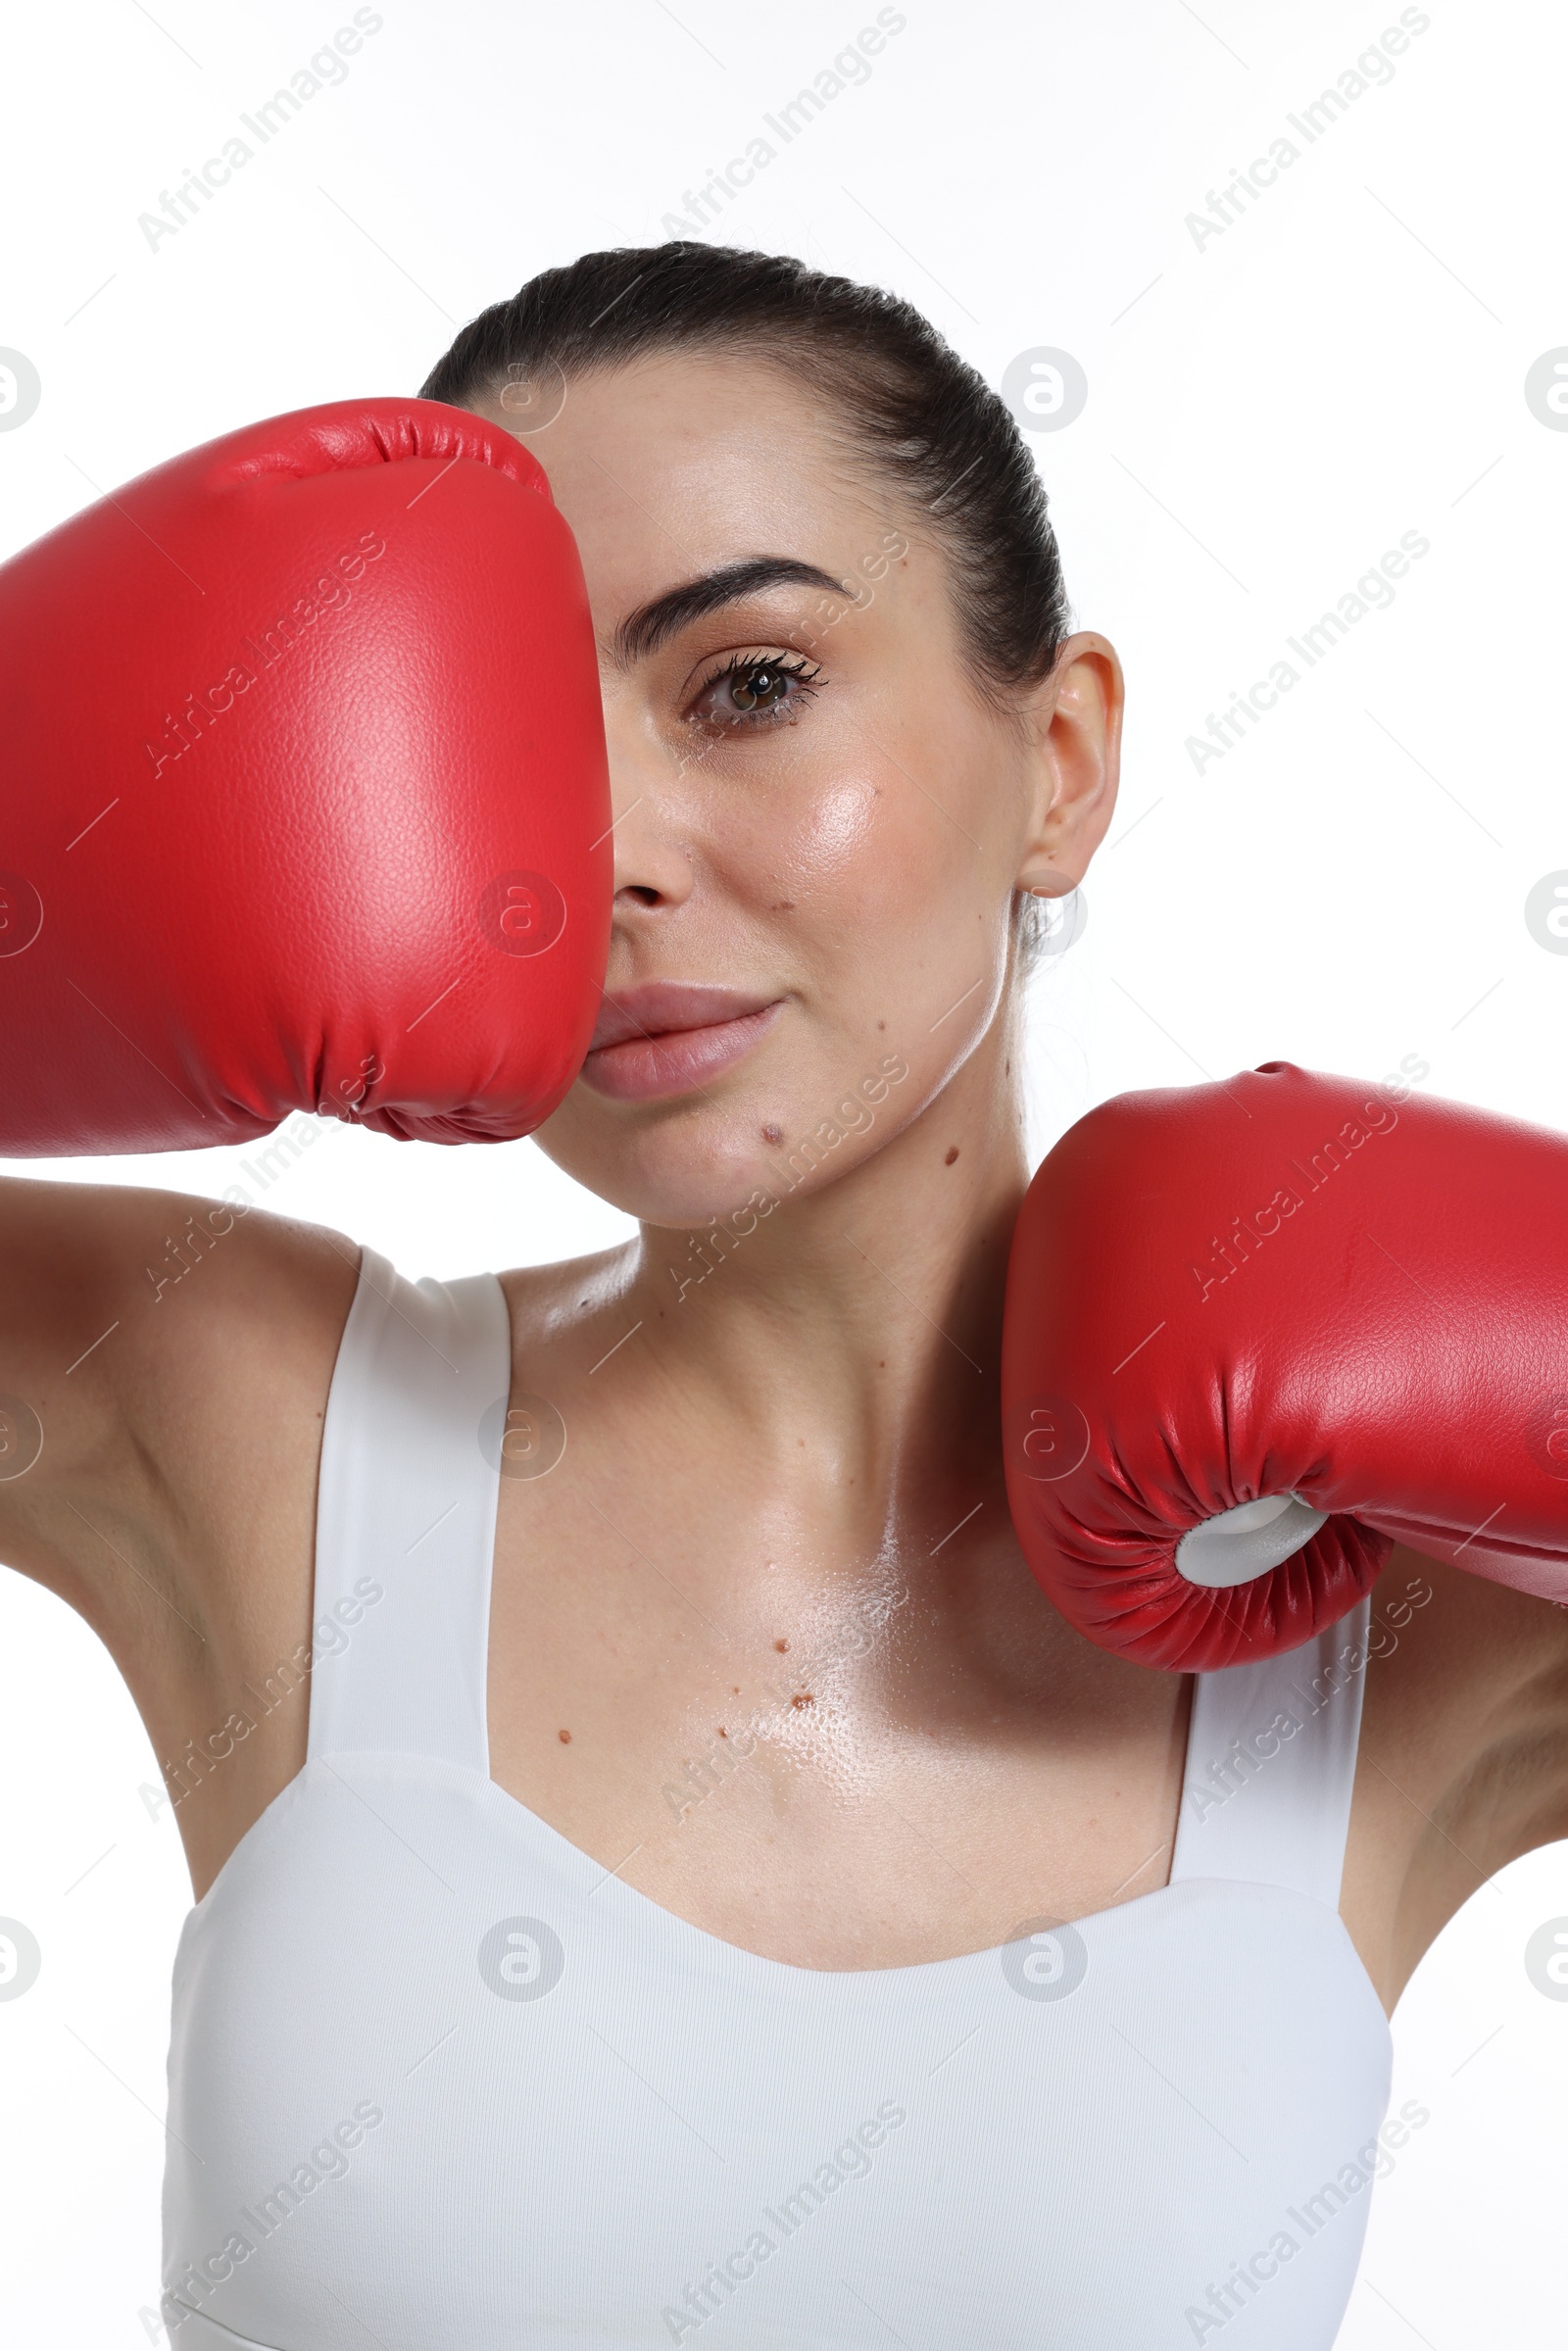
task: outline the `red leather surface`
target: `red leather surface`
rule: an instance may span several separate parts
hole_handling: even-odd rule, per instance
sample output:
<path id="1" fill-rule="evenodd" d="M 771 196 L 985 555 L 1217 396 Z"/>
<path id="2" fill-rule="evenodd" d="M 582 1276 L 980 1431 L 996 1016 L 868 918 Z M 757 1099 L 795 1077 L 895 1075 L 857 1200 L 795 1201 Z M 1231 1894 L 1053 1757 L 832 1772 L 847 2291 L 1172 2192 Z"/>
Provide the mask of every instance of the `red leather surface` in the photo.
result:
<path id="1" fill-rule="evenodd" d="M 612 857 L 608 780 L 595 649 L 577 550 L 535 461 L 509 435 L 461 411 L 421 400 L 368 400 L 267 419 L 161 465 L 72 519 L 0 569 L 0 1154 L 183 1149 L 261 1136 L 294 1108 L 328 1109 L 396 1136 L 487 1141 L 525 1134 L 552 1110 L 579 1068 L 597 1012 L 608 951 Z"/>
<path id="2" fill-rule="evenodd" d="M 1568 1140 L 1540 1128 L 1414 1094 L 1398 1102 L 1369 1084 L 1275 1062 L 1219 1083 L 1122 1096 L 1091 1111 L 1052 1151 L 1033 1181 L 1012 1241 L 1004 1339 L 1003 1400 L 1006 1478 L 1015 1525 L 1034 1573 L 1064 1615 L 1101 1645 L 1157 1667 L 1202 1671 L 1290 1649 L 1348 1611 L 1376 1577 L 1394 1540 L 1533 1592 L 1568 1600 Z M 1211 1592 L 1189 1584 L 1173 1563 L 1178 1539 L 1192 1526 L 1241 1503 L 1290 1490 L 1332 1516 L 1304 1551 L 1241 1587 Z"/>

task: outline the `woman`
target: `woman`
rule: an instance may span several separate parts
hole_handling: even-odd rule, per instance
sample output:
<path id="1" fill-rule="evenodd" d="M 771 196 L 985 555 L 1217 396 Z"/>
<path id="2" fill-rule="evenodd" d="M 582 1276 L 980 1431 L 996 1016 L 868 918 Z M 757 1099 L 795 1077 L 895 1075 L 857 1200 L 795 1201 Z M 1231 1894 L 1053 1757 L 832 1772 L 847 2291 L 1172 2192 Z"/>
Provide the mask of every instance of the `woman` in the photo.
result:
<path id="1" fill-rule="evenodd" d="M 1298 1656 L 1264 1669 L 1292 1760 L 1224 1790 L 1252 1862 L 1184 1856 L 1182 1787 L 1223 1750 L 1224 1678 L 1154 1674 L 1092 1647 L 1044 1600 L 1010 1531 L 996 1429 L 1003 1284 L 1027 1169 L 1020 1104 L 1019 991 L 1046 900 L 1079 885 L 1114 809 L 1123 682 L 1103 637 L 1072 632 L 1043 492 L 1007 411 L 906 304 L 776 258 L 679 245 L 584 257 L 472 322 L 422 389 L 516 432 L 543 464 L 581 552 L 599 639 L 615 816 L 614 920 L 602 1019 L 580 1078 L 539 1136 L 559 1165 L 640 1220 L 636 1240 L 591 1259 L 418 1288 L 338 1235 L 256 1213 L 210 1262 L 203 1317 L 84 1364 L 34 1472 L 0 1489 L 4 1556 L 80 1608 L 120 1663 L 175 1789 L 196 1897 L 176 1962 L 163 2316 L 180 2345 L 397 2346 L 720 2341 L 760 2345 L 1331 2343 L 1353 2277 L 1372 2179 L 1425 2110 L 1387 2119 L 1390 2010 L 1423 1950 L 1479 1882 L 1568 1826 L 1561 1614 L 1406 1551 L 1385 1571 L 1402 1636 L 1332 1692 Z M 75 1351 L 108 1280 L 191 1206 L 164 1195 L 9 1182 L 3 1191 L 8 1387 Z M 228 1721 L 223 1767 L 181 1778 L 177 1760 Z"/>

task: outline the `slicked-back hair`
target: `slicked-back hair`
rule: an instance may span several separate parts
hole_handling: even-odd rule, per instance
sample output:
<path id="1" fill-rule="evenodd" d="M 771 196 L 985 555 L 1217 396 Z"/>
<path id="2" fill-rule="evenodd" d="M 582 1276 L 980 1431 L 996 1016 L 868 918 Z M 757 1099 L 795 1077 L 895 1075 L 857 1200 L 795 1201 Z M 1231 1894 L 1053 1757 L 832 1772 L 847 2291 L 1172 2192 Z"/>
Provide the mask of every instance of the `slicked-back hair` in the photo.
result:
<path id="1" fill-rule="evenodd" d="M 657 247 L 606 249 L 542 272 L 466 325 L 420 386 L 420 396 L 462 407 L 499 401 L 508 383 L 550 384 L 671 352 L 757 356 L 791 373 L 829 403 L 851 454 L 924 522 L 946 557 L 963 660 L 980 691 L 1003 703 L 1049 677 L 1070 628 L 1069 609 L 1046 491 L 1018 423 L 997 393 L 910 304 L 885 290 L 817 271 L 793 257 L 676 240 Z M 1031 961 L 1045 935 L 1036 903 L 1024 895 L 1020 909 L 1022 959 Z"/>

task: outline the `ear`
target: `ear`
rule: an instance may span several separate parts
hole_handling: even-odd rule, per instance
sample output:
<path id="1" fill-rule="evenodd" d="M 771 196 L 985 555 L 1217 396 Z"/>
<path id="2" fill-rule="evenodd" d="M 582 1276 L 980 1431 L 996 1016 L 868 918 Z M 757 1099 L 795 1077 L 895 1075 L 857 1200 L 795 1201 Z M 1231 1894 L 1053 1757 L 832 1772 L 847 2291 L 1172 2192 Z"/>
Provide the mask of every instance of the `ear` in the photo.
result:
<path id="1" fill-rule="evenodd" d="M 1037 691 L 1025 712 L 1034 775 L 1034 801 L 1015 884 L 1044 896 L 1064 896 L 1078 884 L 1110 823 L 1117 792 L 1124 690 L 1120 661 L 1110 642 L 1096 632 L 1077 632 L 1065 642 L 1050 676 Z"/>

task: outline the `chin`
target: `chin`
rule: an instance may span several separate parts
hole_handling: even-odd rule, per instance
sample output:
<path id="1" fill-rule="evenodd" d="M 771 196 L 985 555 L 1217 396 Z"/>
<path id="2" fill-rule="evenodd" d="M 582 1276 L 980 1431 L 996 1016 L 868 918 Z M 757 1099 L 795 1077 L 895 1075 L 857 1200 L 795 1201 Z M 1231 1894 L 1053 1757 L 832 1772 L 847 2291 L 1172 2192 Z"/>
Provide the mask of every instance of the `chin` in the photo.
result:
<path id="1" fill-rule="evenodd" d="M 743 1237 L 792 1197 L 821 1190 L 870 1155 L 872 1132 L 885 1133 L 907 1120 L 911 1071 L 901 1053 L 878 1051 L 864 1056 L 868 1066 L 852 1087 L 794 1085 L 747 1088 L 746 1098 L 718 1103 L 694 1093 L 641 1105 L 633 1118 L 606 1118 L 607 1105 L 586 1088 L 538 1133 L 542 1149 L 575 1179 L 646 1225 L 695 1232 L 715 1222 Z"/>
<path id="2" fill-rule="evenodd" d="M 716 1112 L 699 1098 L 687 1097 L 655 1105 L 644 1105 L 635 1119 L 610 1122 L 622 1131 L 606 1135 L 602 1106 L 595 1102 L 587 1119 L 568 1118 L 564 1110 L 537 1132 L 536 1140 L 549 1157 L 575 1181 L 645 1225 L 684 1232 L 725 1219 L 758 1190 L 775 1196 L 781 1187 L 758 1139 L 766 1114 Z"/>

